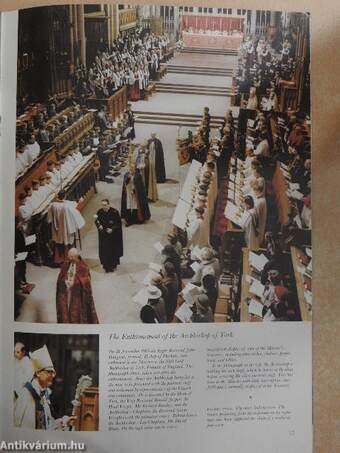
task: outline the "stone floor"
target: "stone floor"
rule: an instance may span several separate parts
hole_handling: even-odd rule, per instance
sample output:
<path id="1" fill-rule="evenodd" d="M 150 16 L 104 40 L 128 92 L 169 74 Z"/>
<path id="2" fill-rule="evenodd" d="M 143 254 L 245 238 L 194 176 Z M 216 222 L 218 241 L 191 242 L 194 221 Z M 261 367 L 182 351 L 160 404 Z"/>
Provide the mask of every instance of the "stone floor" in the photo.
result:
<path id="1" fill-rule="evenodd" d="M 188 53 L 180 53 L 182 54 L 177 54 L 175 58 L 168 63 L 171 65 L 192 66 L 199 67 L 222 68 L 228 69 L 233 68 L 237 65 L 237 57 L 233 56 L 225 55 L 204 54 Z"/>
<path id="2" fill-rule="evenodd" d="M 171 220 L 178 198 L 181 185 L 185 178 L 187 168 L 178 166 L 176 151 L 176 140 L 179 128 L 172 126 L 156 126 L 148 124 L 136 124 L 136 142 L 142 142 L 150 136 L 151 132 L 156 131 L 163 144 L 168 181 L 158 185 L 159 199 L 156 203 L 150 205 L 152 217 L 146 224 L 131 226 L 123 229 L 124 241 L 124 256 L 119 267 L 114 274 L 106 274 L 101 267 L 98 257 L 98 244 L 97 231 L 93 223 L 93 216 L 99 207 L 101 198 L 109 198 L 112 204 L 120 210 L 122 176 L 117 177 L 114 184 L 99 182 L 97 186 L 98 193 L 91 199 L 83 212 L 87 224 L 82 231 L 82 248 L 81 253 L 91 269 L 93 295 L 99 319 L 103 323 L 116 323 L 139 322 L 139 307 L 132 301 L 133 295 L 141 288 L 141 283 L 147 272 L 149 261 L 159 261 L 159 256 L 153 246 L 155 242 L 162 240 L 170 227 Z M 26 298 L 17 321 L 51 323 L 56 323 L 55 292 L 58 269 L 51 269 L 47 267 L 37 267 L 28 263 L 27 280 L 36 284 L 34 291 Z M 133 105 L 134 110 L 157 112 L 188 113 L 200 114 L 205 106 L 209 106 L 213 115 L 224 115 L 229 105 L 229 97 L 212 97 L 196 95 L 175 95 L 171 93 L 157 93 L 148 101 L 141 101 Z M 181 54 L 172 60 L 171 64 L 220 67 L 234 64 L 235 58 L 218 55 Z M 177 83 L 200 84 L 216 83 L 215 76 L 201 78 L 196 75 L 189 77 L 181 76 L 177 79 Z M 231 85 L 231 79 L 225 78 L 225 82 L 218 80 L 226 86 Z M 162 80 L 173 82 L 175 73 Z M 187 133 L 184 127 L 180 134 Z"/>
<path id="3" fill-rule="evenodd" d="M 215 96 L 199 95 L 156 92 L 148 101 L 140 101 L 133 104 L 133 110 L 136 110 L 146 112 L 161 112 L 187 114 L 201 114 L 206 106 L 210 108 L 210 115 L 224 116 L 230 105 L 230 98 L 226 96 Z M 191 80 L 195 79 L 199 80 L 199 76 L 194 75 Z"/>
<path id="4" fill-rule="evenodd" d="M 162 79 L 161 82 L 175 84 L 191 85 L 195 85 L 215 87 L 222 87 L 231 86 L 232 83 L 231 78 L 232 77 L 222 76 L 196 75 L 192 74 L 168 73 L 166 78 Z"/>

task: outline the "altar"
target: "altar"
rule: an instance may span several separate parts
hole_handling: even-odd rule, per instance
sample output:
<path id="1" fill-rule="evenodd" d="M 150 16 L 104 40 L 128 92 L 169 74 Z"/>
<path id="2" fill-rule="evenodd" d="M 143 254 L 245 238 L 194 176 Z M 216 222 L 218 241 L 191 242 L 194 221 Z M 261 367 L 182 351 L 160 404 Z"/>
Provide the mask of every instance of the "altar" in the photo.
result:
<path id="1" fill-rule="evenodd" d="M 182 39 L 185 47 L 212 49 L 217 49 L 222 50 L 231 49 L 238 50 L 243 40 L 243 36 L 245 20 L 245 16 L 206 15 L 202 14 L 183 14 L 181 23 L 182 29 Z"/>
<path id="2" fill-rule="evenodd" d="M 182 35 L 183 42 L 185 47 L 197 48 L 212 49 L 221 49 L 223 50 L 232 49 L 238 50 L 243 40 L 243 35 L 240 33 L 230 34 L 219 34 L 212 32 L 211 33 L 207 32 L 203 33 L 193 32 L 189 32 L 183 31 Z"/>

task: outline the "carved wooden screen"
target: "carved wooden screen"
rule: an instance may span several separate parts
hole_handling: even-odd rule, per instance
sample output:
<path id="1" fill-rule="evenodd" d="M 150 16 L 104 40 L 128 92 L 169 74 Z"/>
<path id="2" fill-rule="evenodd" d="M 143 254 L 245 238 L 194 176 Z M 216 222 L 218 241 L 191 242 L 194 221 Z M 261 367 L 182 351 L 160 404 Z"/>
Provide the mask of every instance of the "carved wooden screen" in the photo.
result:
<path id="1" fill-rule="evenodd" d="M 18 114 L 23 113 L 23 109 L 26 104 L 30 102 L 43 101 L 47 96 L 50 86 L 50 74 L 48 60 L 48 26 L 45 15 L 44 8 L 33 8 L 20 11 L 19 16 L 18 54 L 17 90 L 18 108 Z"/>
<path id="2" fill-rule="evenodd" d="M 71 89 L 70 70 L 71 61 L 70 40 L 70 31 L 69 8 L 68 6 L 59 6 L 55 7 L 47 8 L 49 28 L 49 56 L 51 75 L 51 91 L 59 95 L 65 95 L 69 93 Z"/>
<path id="3" fill-rule="evenodd" d="M 87 66 L 90 67 L 95 60 L 98 50 L 103 50 L 107 47 L 108 37 L 108 25 L 107 20 L 109 19 L 105 16 L 101 16 L 99 17 L 85 17 L 86 51 Z"/>

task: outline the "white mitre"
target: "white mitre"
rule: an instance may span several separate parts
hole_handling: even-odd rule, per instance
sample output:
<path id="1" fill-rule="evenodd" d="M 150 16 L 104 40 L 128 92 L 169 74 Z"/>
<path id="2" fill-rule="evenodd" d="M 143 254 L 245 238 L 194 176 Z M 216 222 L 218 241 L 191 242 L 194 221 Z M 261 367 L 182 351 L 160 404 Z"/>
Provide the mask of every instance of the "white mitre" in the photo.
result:
<path id="1" fill-rule="evenodd" d="M 35 373 L 48 368 L 54 370 L 54 366 L 48 350 L 46 345 L 43 346 L 43 347 L 29 354 Z"/>

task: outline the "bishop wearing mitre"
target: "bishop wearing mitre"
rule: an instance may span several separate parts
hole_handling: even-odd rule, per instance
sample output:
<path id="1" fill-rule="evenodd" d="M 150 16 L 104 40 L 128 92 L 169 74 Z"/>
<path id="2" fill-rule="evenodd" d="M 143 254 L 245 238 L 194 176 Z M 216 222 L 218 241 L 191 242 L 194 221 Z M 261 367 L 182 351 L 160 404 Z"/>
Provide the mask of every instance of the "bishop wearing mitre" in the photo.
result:
<path id="1" fill-rule="evenodd" d="M 32 380 L 27 382 L 20 392 L 14 406 L 14 426 L 29 429 L 52 430 L 68 430 L 77 417 L 71 416 L 72 417 L 65 416 L 55 419 L 52 414 L 53 410 L 51 404 L 50 397 L 52 392 L 50 388 L 56 376 L 56 372 L 46 344 L 43 347 L 29 354 L 34 372 Z"/>

